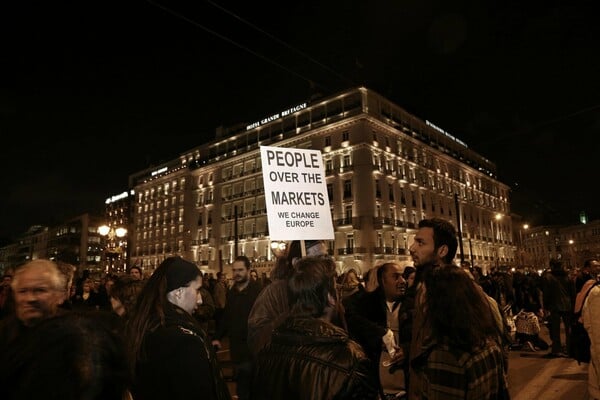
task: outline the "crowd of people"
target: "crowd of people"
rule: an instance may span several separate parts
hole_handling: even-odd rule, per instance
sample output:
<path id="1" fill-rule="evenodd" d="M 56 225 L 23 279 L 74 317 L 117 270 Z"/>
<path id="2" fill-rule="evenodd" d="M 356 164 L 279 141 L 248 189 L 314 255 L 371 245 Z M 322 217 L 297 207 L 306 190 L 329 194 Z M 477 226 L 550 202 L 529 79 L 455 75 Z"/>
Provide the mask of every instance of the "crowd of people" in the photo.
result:
<path id="1" fill-rule="evenodd" d="M 458 246 L 457 233 L 451 222 L 436 218 L 420 220 L 410 251 L 412 267 L 386 259 L 361 275 L 353 268 L 338 274 L 339 266 L 328 255 L 326 241 L 291 241 L 268 277 L 252 269 L 251 260 L 241 255 L 231 262 L 231 281 L 224 272 L 204 275 L 195 264 L 177 256 L 166 258 L 149 277 L 136 265 L 123 275 L 92 279 L 87 271 L 77 278 L 75 266 L 44 259 L 33 260 L 4 275 L 0 289 L 0 383 L 6 400 L 30 398 L 133 400 L 160 399 L 233 399 L 218 354 L 227 338 L 235 385 L 235 397 L 242 400 L 281 399 L 509 399 L 508 352 L 517 348 L 532 351 L 549 350 L 547 357 L 570 357 L 569 329 L 576 306 L 582 310 L 580 319 L 591 337 L 590 398 L 600 399 L 600 387 L 595 369 L 600 361 L 600 317 L 600 286 L 594 285 L 600 272 L 600 262 L 589 259 L 577 274 L 569 274 L 556 259 L 542 275 L 499 270 L 486 275 L 467 263 L 453 264 Z M 538 335 L 546 323 L 552 343 L 547 343 Z M 561 341 L 561 323 L 567 339 Z"/>

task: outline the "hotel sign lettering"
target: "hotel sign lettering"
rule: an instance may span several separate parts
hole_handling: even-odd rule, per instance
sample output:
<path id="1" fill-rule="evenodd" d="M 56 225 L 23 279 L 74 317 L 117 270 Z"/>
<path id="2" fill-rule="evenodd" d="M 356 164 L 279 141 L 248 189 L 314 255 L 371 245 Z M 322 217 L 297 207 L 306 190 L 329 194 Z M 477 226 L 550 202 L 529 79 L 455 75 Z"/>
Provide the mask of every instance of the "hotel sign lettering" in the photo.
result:
<path id="1" fill-rule="evenodd" d="M 251 124 L 247 125 L 246 130 L 250 130 L 258 127 L 281 118 L 291 115 L 297 112 L 307 108 L 307 103 L 303 103 L 284 110 L 280 112 L 264 118 Z"/>

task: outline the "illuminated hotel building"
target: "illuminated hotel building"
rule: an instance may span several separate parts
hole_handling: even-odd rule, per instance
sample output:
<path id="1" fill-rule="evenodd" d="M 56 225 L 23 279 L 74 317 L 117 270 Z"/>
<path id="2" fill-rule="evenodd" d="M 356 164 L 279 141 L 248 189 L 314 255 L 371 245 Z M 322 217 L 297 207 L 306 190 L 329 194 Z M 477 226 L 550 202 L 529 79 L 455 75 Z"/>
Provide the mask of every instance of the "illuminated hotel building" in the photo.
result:
<path id="1" fill-rule="evenodd" d="M 194 261 L 204 269 L 216 271 L 226 267 L 236 255 L 246 255 L 258 265 L 267 267 L 272 260 L 265 202 L 259 146 L 278 146 L 321 150 L 335 234 L 329 248 L 341 271 L 354 267 L 361 273 L 383 259 L 411 263 L 408 251 L 419 220 L 436 216 L 446 219 L 457 225 L 457 202 L 461 213 L 464 258 L 484 268 L 509 264 L 514 258 L 510 212 L 509 187 L 496 179 L 496 165 L 469 148 L 466 144 L 428 121 L 423 121 L 371 90 L 359 87 L 310 103 L 298 104 L 253 123 L 218 131 L 215 140 L 182 153 L 179 158 L 130 176 L 130 189 L 135 190 L 130 255 L 132 260 L 141 260 L 145 269 L 153 269 L 167 256 L 177 254 Z"/>

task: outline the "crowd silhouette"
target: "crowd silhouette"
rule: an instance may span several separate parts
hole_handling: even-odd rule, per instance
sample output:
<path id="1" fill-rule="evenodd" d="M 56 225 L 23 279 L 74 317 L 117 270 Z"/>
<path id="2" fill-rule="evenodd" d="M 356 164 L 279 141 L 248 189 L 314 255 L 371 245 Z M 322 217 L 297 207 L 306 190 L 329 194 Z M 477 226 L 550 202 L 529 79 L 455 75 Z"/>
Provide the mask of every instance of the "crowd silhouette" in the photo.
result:
<path id="1" fill-rule="evenodd" d="M 385 259 L 366 271 L 343 267 L 328 256 L 326 241 L 290 241 L 269 276 L 252 268 L 252 261 L 243 255 L 231 260 L 231 278 L 224 272 L 204 275 L 195 264 L 178 256 L 168 257 L 147 277 L 138 265 L 121 275 L 92 276 L 87 270 L 78 275 L 74 265 L 45 259 L 33 260 L 5 273 L 0 286 L 0 382 L 5 399 L 41 398 L 56 399 L 289 399 L 509 399 L 508 351 L 546 352 L 546 358 L 574 357 L 570 326 L 577 321 L 585 327 L 591 342 L 590 372 L 600 363 L 600 328 L 596 316 L 600 305 L 599 262 L 590 258 L 578 271 L 566 271 L 559 260 L 553 260 L 542 273 L 498 268 L 487 273 L 469 263 L 453 264 L 457 249 L 457 232 L 450 222 L 436 218 L 421 220 L 409 250 L 412 266 Z M 598 373 L 589 373 L 590 398 L 599 398 Z M 225 376 L 222 351 L 230 355 L 232 374 Z M 541 329 L 548 329 L 550 343 L 540 338 Z"/>

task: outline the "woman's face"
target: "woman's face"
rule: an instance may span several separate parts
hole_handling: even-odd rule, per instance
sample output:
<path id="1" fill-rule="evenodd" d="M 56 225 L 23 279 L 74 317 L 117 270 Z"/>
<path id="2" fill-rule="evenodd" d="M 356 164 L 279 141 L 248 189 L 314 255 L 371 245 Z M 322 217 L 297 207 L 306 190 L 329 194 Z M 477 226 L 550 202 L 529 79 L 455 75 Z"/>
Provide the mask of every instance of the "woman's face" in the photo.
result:
<path id="1" fill-rule="evenodd" d="M 416 271 L 411 272 L 407 278 L 407 287 L 411 287 L 414 283 L 416 274 Z"/>
<path id="2" fill-rule="evenodd" d="M 173 297 L 173 303 L 180 307 L 190 314 L 192 314 L 202 300 L 200 292 L 200 289 L 202 285 L 202 277 L 198 276 L 195 280 L 190 282 L 190 283 L 187 287 L 183 287 L 176 289 L 177 293 Z"/>

